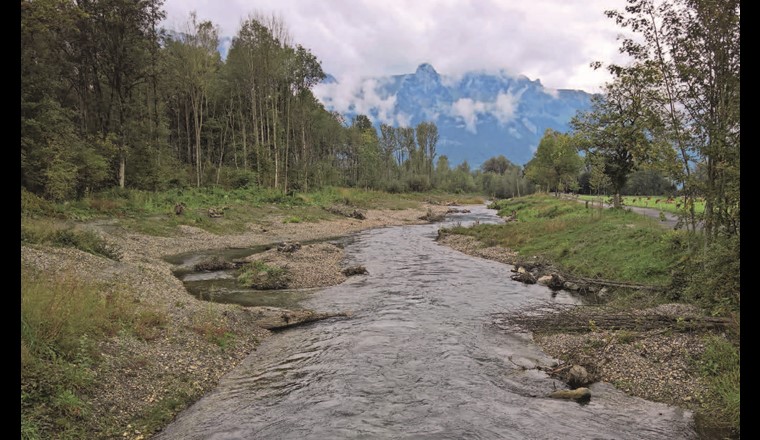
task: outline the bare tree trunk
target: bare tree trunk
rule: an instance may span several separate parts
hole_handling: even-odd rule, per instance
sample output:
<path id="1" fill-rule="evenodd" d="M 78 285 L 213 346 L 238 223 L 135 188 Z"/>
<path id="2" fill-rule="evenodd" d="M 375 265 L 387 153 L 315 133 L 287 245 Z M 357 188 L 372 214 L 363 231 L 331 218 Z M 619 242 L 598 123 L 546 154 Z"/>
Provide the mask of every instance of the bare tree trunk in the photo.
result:
<path id="1" fill-rule="evenodd" d="M 119 164 L 119 171 L 118 175 L 119 181 L 119 187 L 123 189 L 124 187 L 125 189 L 125 167 L 126 159 L 123 151 L 120 151 Z"/>
<path id="2" fill-rule="evenodd" d="M 274 178 L 274 187 L 279 189 L 279 151 L 277 143 L 278 136 L 277 129 L 277 100 L 273 98 L 272 110 L 273 108 L 273 113 L 272 117 L 273 121 L 273 134 L 274 156 L 275 173 Z"/>
<path id="3" fill-rule="evenodd" d="M 289 157 L 290 131 L 290 100 L 289 95 L 286 99 L 286 118 L 285 141 L 284 168 L 284 190 L 287 194 L 288 188 L 288 165 Z"/>
<path id="4" fill-rule="evenodd" d="M 308 172 L 307 149 L 305 133 L 305 119 L 304 119 L 301 126 L 302 142 L 303 150 L 302 159 L 304 166 L 303 165 L 304 171 L 304 191 L 308 192 Z"/>

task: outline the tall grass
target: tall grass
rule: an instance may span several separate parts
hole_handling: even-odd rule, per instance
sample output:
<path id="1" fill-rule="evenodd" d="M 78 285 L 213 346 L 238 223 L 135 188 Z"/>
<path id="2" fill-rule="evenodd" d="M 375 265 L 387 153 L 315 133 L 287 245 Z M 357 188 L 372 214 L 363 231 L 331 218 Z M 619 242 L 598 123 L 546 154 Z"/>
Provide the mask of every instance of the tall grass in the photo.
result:
<path id="1" fill-rule="evenodd" d="M 697 416 L 698 426 L 711 430 L 730 430 L 738 436 L 740 432 L 740 351 L 739 346 L 720 336 L 711 336 L 706 339 L 705 350 L 700 361 L 700 370 L 708 385 L 709 396 L 701 408 Z"/>
<path id="2" fill-rule="evenodd" d="M 666 231 L 654 220 L 623 210 L 586 209 L 582 204 L 539 194 L 516 199 L 504 200 L 492 205 L 504 217 L 516 212 L 518 221 L 500 225 L 481 225 L 471 228 L 456 228 L 455 232 L 474 236 L 489 245 L 498 245 L 515 250 L 524 257 L 541 256 L 555 262 L 566 271 L 582 276 L 607 278 L 616 280 L 664 285 L 669 282 L 671 270 L 676 263 L 682 251 L 677 231 Z"/>
<path id="3" fill-rule="evenodd" d="M 122 256 L 121 249 L 116 245 L 105 240 L 92 231 L 82 230 L 77 230 L 71 227 L 61 227 L 47 220 L 27 219 L 21 223 L 21 242 L 29 244 L 45 244 L 60 247 L 72 247 L 96 255 L 102 256 L 116 261 L 120 260 Z"/>
<path id="4" fill-rule="evenodd" d="M 165 323 L 166 318 L 162 311 L 137 309 L 136 304 L 125 295 L 105 292 L 104 286 L 93 284 L 64 274 L 52 276 L 44 275 L 27 268 L 21 268 L 21 420 L 23 438 L 85 438 L 97 422 L 88 418 L 91 408 L 88 398 L 88 392 L 94 384 L 99 362 L 98 342 L 125 330 L 138 336 L 152 334 Z"/>

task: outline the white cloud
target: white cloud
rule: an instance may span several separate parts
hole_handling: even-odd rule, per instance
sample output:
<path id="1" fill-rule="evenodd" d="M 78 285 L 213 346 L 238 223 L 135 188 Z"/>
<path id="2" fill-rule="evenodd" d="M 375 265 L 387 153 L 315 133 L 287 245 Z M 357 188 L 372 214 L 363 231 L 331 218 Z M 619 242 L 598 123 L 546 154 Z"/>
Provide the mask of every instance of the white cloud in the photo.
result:
<path id="1" fill-rule="evenodd" d="M 523 74 L 532 79 L 540 78 L 545 86 L 555 89 L 567 88 L 598 92 L 608 75 L 603 69 L 594 72 L 588 65 L 594 60 L 621 62 L 616 36 L 622 30 L 603 14 L 606 9 L 622 9 L 626 0 L 585 0 L 581 2 L 568 2 L 564 0 L 532 0 L 528 2 L 500 0 L 463 1 L 459 0 L 421 1 L 383 0 L 258 0 L 253 4 L 247 0 L 225 0 L 222 8 L 216 0 L 167 0 L 164 7 L 167 12 L 166 26 L 174 27 L 186 20 L 189 11 L 196 10 L 200 19 L 208 19 L 219 25 L 223 36 L 233 36 L 237 31 L 241 20 L 256 8 L 266 14 L 276 13 L 281 16 L 294 41 L 310 48 L 323 63 L 324 70 L 345 81 L 350 77 L 381 76 L 413 72 L 421 62 L 430 62 L 439 72 L 455 75 L 474 70 L 503 70 L 512 74 Z"/>
<path id="2" fill-rule="evenodd" d="M 412 115 L 409 115 L 403 112 L 399 112 L 396 116 L 396 125 L 402 127 L 407 127 L 411 126 Z"/>
<path id="3" fill-rule="evenodd" d="M 558 89 L 543 87 L 541 91 L 555 99 L 559 99 L 559 91 Z"/>
<path id="4" fill-rule="evenodd" d="M 478 114 L 481 114 L 485 112 L 485 103 L 476 101 L 469 98 L 462 98 L 453 103 L 451 110 L 453 115 L 462 118 L 465 124 L 465 129 L 473 133 L 477 133 L 477 129 L 476 127 Z"/>
<path id="5" fill-rule="evenodd" d="M 452 116 L 461 118 L 463 121 L 467 130 L 473 133 L 477 133 L 477 128 L 478 118 L 480 115 L 491 114 L 501 126 L 513 120 L 520 97 L 525 89 L 522 89 L 514 94 L 506 92 L 500 92 L 495 101 L 491 102 L 476 101 L 470 98 L 461 98 L 453 103 L 450 112 Z"/>
<path id="6" fill-rule="evenodd" d="M 372 118 L 373 110 L 377 111 L 377 120 L 384 123 L 391 124 L 395 121 L 394 110 L 396 96 L 392 95 L 384 98 L 378 93 L 380 82 L 376 79 L 371 79 L 356 80 L 350 77 L 347 81 L 327 84 L 319 84 L 313 88 L 314 95 L 323 102 L 329 103 L 331 109 L 342 113 L 353 112 L 367 115 Z"/>
<path id="7" fill-rule="evenodd" d="M 515 95 L 508 93 L 499 93 L 495 102 L 491 107 L 491 113 L 494 115 L 501 125 L 503 125 L 513 119 L 520 96 L 524 90 Z"/>
<path id="8" fill-rule="evenodd" d="M 536 125 L 526 118 L 522 118 L 521 121 L 524 126 L 531 132 L 535 135 L 537 133 L 537 129 Z"/>

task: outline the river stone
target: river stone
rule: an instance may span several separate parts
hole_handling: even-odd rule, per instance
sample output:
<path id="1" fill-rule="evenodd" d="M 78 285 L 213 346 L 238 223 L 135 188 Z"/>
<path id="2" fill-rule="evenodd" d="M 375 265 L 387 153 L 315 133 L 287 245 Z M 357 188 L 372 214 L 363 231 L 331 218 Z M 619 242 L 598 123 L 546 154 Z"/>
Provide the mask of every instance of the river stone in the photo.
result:
<path id="1" fill-rule="evenodd" d="M 358 265 L 357 266 L 353 266 L 343 269 L 342 273 L 346 276 L 351 277 L 349 276 L 369 274 L 367 270 L 364 266 Z"/>
<path id="2" fill-rule="evenodd" d="M 511 279 L 517 281 L 522 282 L 526 284 L 534 284 L 536 283 L 536 279 L 531 273 L 526 271 L 527 272 L 518 273 L 510 276 Z"/>
<path id="3" fill-rule="evenodd" d="M 301 244 L 297 242 L 291 243 L 286 242 L 282 242 L 277 247 L 278 252 L 291 253 L 298 251 L 301 247 Z"/>
<path id="4" fill-rule="evenodd" d="M 517 272 L 520 273 L 526 273 L 527 271 L 524 267 L 520 266 L 519 268 L 518 266 Z"/>
<path id="5" fill-rule="evenodd" d="M 550 275 L 545 275 L 538 278 L 537 282 L 542 285 L 549 286 L 552 282 L 552 276 Z"/>
<path id="6" fill-rule="evenodd" d="M 551 393 L 550 396 L 552 398 L 562 399 L 577 400 L 589 400 L 591 396 L 590 389 L 583 387 L 572 390 L 558 390 Z"/>
<path id="7" fill-rule="evenodd" d="M 563 286 L 566 290 L 572 291 L 576 291 L 580 290 L 580 286 L 578 284 L 571 282 L 565 282 Z"/>
<path id="8" fill-rule="evenodd" d="M 571 387 L 578 387 L 587 385 L 591 382 L 591 378 L 587 370 L 583 366 L 577 365 L 573 365 L 570 369 L 568 373 L 567 379 L 568 383 Z"/>

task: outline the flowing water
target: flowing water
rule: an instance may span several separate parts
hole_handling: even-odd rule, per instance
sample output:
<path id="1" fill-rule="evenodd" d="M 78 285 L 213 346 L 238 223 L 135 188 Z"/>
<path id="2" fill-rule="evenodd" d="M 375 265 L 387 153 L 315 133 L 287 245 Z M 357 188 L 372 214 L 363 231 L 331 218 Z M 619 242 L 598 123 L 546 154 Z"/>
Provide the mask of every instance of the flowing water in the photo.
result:
<path id="1" fill-rule="evenodd" d="M 531 367 L 551 364 L 552 360 L 531 342 L 529 334 L 503 332 L 490 326 L 491 313 L 511 310 L 540 301 L 575 303 L 579 300 L 539 285 L 526 285 L 510 280 L 510 266 L 471 257 L 437 244 L 434 240 L 440 224 L 385 228 L 358 233 L 346 249 L 350 263 L 366 265 L 370 274 L 309 295 L 301 305 L 320 311 L 353 311 L 352 318 L 328 320 L 279 332 L 266 339 L 244 362 L 223 378 L 217 388 L 179 415 L 157 438 L 162 439 L 377 439 L 396 438 L 449 439 L 659 439 L 694 438 L 690 412 L 628 396 L 605 383 L 591 385 L 592 399 L 586 404 L 546 398 L 553 389 L 564 385 Z M 472 214 L 456 215 L 446 222 L 498 222 L 492 210 L 471 206 Z"/>

